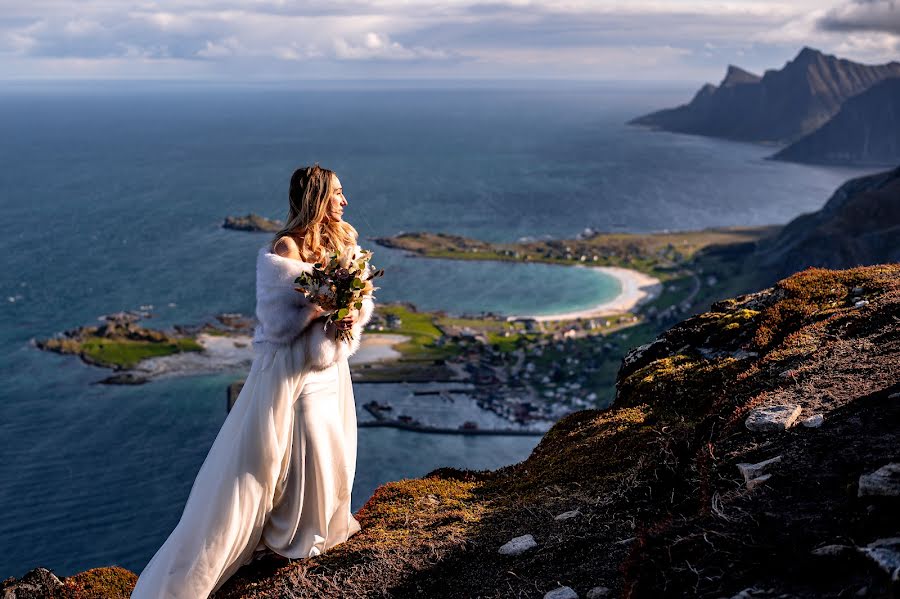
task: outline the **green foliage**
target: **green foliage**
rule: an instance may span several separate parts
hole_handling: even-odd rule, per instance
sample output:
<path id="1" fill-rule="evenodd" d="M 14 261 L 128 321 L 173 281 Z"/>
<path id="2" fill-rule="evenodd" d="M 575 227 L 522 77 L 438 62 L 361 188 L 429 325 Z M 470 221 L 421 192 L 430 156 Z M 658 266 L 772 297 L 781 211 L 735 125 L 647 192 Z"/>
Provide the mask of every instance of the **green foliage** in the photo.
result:
<path id="1" fill-rule="evenodd" d="M 186 351 L 202 351 L 203 347 L 193 338 L 184 338 L 172 339 L 167 342 L 156 342 L 126 339 L 111 340 L 103 337 L 89 337 L 82 342 L 81 347 L 82 352 L 93 361 L 109 366 L 125 368 L 130 368 L 135 366 L 144 359 L 169 355 Z"/>

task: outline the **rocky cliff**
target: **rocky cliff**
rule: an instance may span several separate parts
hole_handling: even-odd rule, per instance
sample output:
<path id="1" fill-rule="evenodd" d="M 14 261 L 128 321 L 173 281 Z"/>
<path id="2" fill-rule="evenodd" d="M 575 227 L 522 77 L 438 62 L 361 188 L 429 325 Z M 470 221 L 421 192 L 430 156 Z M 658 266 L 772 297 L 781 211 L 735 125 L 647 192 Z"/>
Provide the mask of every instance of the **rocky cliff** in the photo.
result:
<path id="1" fill-rule="evenodd" d="M 631 351 L 620 368 L 615 403 L 609 410 L 586 410 L 564 417 L 547 433 L 526 461 L 494 471 L 437 470 L 423 477 L 381 485 L 357 515 L 363 531 L 327 553 L 304 562 L 265 558 L 239 571 L 217 595 L 221 597 L 687 597 L 891 597 L 900 579 L 900 264 L 837 271 L 808 269 L 760 292 L 719 302 L 709 311 L 674 326 L 650 344 Z M 124 596 L 135 575 L 119 569 L 96 569 L 62 581 L 41 570 L 0 586 L 6 597 L 33 596 L 17 592 L 27 584 L 53 586 L 59 597 Z"/>
<path id="2" fill-rule="evenodd" d="M 675 132 L 688 133 L 746 141 L 791 142 L 815 130 L 836 114 L 845 101 L 887 78 L 900 76 L 900 63 L 896 62 L 875 66 L 865 65 L 827 55 L 810 48 L 804 49 L 780 70 L 768 70 L 760 77 L 732 66 L 719 86 L 705 85 L 688 104 L 652 113 L 632 120 L 630 124 L 645 125 Z"/>
<path id="3" fill-rule="evenodd" d="M 745 267 L 749 271 L 757 274 L 758 286 L 765 286 L 789 274 L 811 266 L 834 268 L 844 268 L 861 265 L 894 262 L 900 262 L 900 167 L 893 170 L 849 180 L 837 189 L 821 210 L 798 217 L 783 227 L 774 237 L 761 241 Z"/>
<path id="4" fill-rule="evenodd" d="M 880 82 L 860 94 L 849 99 L 834 117 L 818 129 L 775 154 L 773 158 L 779 160 L 808 163 L 828 164 L 877 165 L 900 163 L 900 78 L 894 77 Z"/>

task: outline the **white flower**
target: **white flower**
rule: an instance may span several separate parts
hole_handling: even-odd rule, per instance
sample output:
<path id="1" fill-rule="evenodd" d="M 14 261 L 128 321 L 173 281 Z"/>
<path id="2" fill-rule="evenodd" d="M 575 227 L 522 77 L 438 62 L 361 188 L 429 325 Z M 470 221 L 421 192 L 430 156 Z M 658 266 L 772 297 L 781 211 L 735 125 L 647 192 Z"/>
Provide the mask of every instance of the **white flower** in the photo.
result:
<path id="1" fill-rule="evenodd" d="M 348 269 L 354 261 L 357 252 L 360 246 L 356 245 L 351 248 L 346 248 L 343 253 L 339 256 L 338 261 L 338 265 L 342 268 Z"/>

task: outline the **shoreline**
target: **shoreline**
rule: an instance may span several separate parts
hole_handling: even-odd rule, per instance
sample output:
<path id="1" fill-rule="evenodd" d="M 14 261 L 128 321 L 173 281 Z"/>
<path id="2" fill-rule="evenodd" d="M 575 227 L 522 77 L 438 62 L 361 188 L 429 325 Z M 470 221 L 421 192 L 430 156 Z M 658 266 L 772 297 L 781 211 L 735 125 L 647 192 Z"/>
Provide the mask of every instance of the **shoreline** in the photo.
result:
<path id="1" fill-rule="evenodd" d="M 402 353 L 395 349 L 394 346 L 410 340 L 410 336 L 399 334 L 366 331 L 361 337 L 359 350 L 348 359 L 350 365 L 374 364 L 380 362 L 397 360 L 402 357 Z"/>
<path id="2" fill-rule="evenodd" d="M 619 315 L 655 299 L 662 293 L 663 285 L 660 280 L 645 273 L 634 269 L 616 266 L 590 266 L 582 263 L 564 264 L 534 261 L 530 264 L 545 263 L 570 268 L 586 268 L 598 271 L 617 280 L 622 289 L 616 297 L 589 308 L 550 314 L 515 314 L 505 315 L 506 320 L 521 319 L 531 319 L 538 322 L 571 320 Z M 498 257 L 482 258 L 439 256 L 425 254 L 400 246 L 381 244 L 385 247 L 405 252 L 409 257 L 437 260 L 456 260 L 461 261 L 472 260 L 506 262 L 512 261 Z"/>
<path id="3" fill-rule="evenodd" d="M 202 375 L 235 370 L 249 370 L 253 360 L 252 337 L 244 334 L 231 334 L 213 335 L 201 333 L 196 336 L 198 344 L 203 347 L 203 352 L 182 352 L 169 355 L 150 358 L 141 361 L 133 367 L 114 372 L 112 377 L 107 378 L 133 376 L 147 381 L 172 376 L 185 376 Z M 402 354 L 392 347 L 409 339 L 406 335 L 366 332 L 360 341 L 360 348 L 350 359 L 350 365 L 364 365 L 394 360 Z"/>
<path id="4" fill-rule="evenodd" d="M 617 280 L 621 286 L 621 291 L 616 297 L 589 308 L 552 314 L 522 315 L 509 315 L 508 319 L 532 319 L 538 322 L 583 319 L 602 317 L 620 314 L 627 312 L 658 297 L 662 291 L 662 282 L 656 278 L 636 270 L 613 266 L 589 266 L 577 264 L 570 267 L 579 268 L 587 268 L 598 271 Z"/>
<path id="5" fill-rule="evenodd" d="M 387 427 L 400 429 L 425 434 L 450 434 L 475 435 L 520 436 L 542 436 L 548 431 L 544 430 L 510 429 L 458 429 L 446 427 L 433 427 L 403 423 L 402 422 L 387 420 L 367 420 L 365 421 L 358 421 L 357 426 L 360 428 L 377 427 Z"/>

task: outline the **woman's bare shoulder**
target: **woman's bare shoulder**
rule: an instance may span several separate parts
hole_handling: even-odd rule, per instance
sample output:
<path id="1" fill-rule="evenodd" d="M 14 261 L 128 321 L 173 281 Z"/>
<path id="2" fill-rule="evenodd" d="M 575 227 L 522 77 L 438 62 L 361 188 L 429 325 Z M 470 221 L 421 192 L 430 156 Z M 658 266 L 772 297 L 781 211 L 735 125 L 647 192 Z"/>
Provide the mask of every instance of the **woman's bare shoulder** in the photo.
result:
<path id="1" fill-rule="evenodd" d="M 289 236 L 282 236 L 273 244 L 273 252 L 283 257 L 299 260 L 300 258 L 300 252 L 299 247 L 294 239 Z"/>

